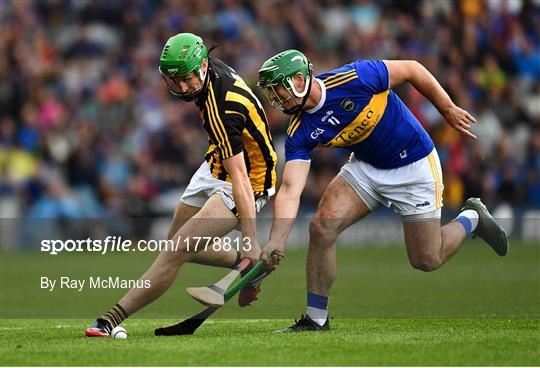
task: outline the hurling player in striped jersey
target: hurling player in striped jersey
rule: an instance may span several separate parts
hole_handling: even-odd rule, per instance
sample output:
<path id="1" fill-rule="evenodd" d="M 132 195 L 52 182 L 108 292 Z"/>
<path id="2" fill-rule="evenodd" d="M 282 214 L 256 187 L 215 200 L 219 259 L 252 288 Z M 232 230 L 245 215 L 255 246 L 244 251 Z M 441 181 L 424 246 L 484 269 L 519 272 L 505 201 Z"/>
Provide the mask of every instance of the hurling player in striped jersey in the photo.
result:
<path id="1" fill-rule="evenodd" d="M 260 247 L 257 241 L 255 224 L 256 214 L 275 192 L 277 158 L 270 133 L 266 116 L 261 104 L 255 95 L 234 70 L 218 58 L 211 57 L 201 37 L 190 33 L 181 33 L 169 38 L 162 51 L 159 64 L 159 71 L 172 95 L 185 102 L 194 102 L 199 110 L 203 127 L 208 133 L 209 147 L 202 163 L 179 200 L 168 236 L 174 244 L 180 244 L 179 249 L 163 249 L 141 279 L 150 282 L 150 288 L 133 288 L 116 304 L 84 332 L 90 337 L 109 336 L 112 329 L 128 317 L 161 296 L 175 280 L 181 266 L 188 262 L 231 268 L 236 267 L 242 258 L 251 258 L 252 264 L 259 259 Z M 272 271 L 266 268 L 241 290 L 238 301 L 243 308 L 256 300 L 262 279 Z M 217 246 L 202 241 L 197 250 L 193 248 L 197 238 L 218 239 L 238 227 L 242 230 L 242 244 Z"/>

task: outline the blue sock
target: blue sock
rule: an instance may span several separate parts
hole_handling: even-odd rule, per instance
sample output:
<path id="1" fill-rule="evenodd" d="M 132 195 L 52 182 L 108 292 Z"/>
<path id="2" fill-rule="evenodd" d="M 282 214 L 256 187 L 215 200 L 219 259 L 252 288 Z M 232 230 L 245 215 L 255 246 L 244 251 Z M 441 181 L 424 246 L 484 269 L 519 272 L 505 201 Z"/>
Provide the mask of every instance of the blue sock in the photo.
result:
<path id="1" fill-rule="evenodd" d="M 471 233 L 472 229 L 472 224 L 470 220 L 466 217 L 462 216 L 458 216 L 454 221 L 456 221 L 460 223 L 463 227 L 464 228 L 467 235 L 468 235 Z"/>
<path id="2" fill-rule="evenodd" d="M 479 220 L 478 214 L 476 211 L 472 210 L 465 210 L 456 217 L 453 221 L 455 221 L 461 224 L 464 229 L 466 233 L 466 235 L 468 235 L 473 231 L 475 230 Z"/>
<path id="3" fill-rule="evenodd" d="M 321 326 L 325 324 L 328 316 L 328 297 L 326 296 L 316 294 L 312 293 L 307 293 L 307 315 L 315 322 Z"/>

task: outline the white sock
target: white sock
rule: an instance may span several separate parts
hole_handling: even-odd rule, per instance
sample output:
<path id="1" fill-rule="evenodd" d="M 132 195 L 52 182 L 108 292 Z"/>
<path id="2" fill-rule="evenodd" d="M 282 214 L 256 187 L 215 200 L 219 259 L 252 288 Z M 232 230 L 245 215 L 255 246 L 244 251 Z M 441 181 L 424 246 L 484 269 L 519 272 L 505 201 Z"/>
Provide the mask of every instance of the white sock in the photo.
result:
<path id="1" fill-rule="evenodd" d="M 458 215 L 458 217 L 462 216 L 465 217 L 470 220 L 471 224 L 471 232 L 475 230 L 477 226 L 479 221 L 479 217 L 478 213 L 474 210 L 469 209 L 462 212 Z"/>
<path id="2" fill-rule="evenodd" d="M 327 319 L 328 315 L 328 311 L 326 310 L 316 308 L 307 306 L 307 312 L 306 312 L 309 317 L 320 326 L 324 325 Z"/>

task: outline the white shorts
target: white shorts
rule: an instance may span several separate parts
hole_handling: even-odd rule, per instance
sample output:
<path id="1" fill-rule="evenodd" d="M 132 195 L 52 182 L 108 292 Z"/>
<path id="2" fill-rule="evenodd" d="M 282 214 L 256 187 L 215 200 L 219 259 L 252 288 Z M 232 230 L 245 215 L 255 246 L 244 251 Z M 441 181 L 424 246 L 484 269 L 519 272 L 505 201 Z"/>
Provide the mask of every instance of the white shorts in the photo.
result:
<path id="1" fill-rule="evenodd" d="M 232 185 L 231 183 L 217 179 L 211 173 L 207 162 L 203 162 L 191 179 L 181 198 L 181 202 L 194 207 L 202 208 L 208 199 L 216 193 L 220 195 L 227 207 L 236 215 L 236 206 L 233 198 Z M 269 199 L 274 194 L 275 190 L 273 187 L 271 190 L 268 190 L 269 195 L 259 197 L 255 200 L 256 210 L 257 214 L 262 209 Z"/>
<path id="2" fill-rule="evenodd" d="M 346 180 L 372 211 L 380 203 L 388 207 L 393 204 L 397 213 L 402 215 L 404 221 L 417 221 L 441 218 L 442 196 L 443 191 L 442 172 L 437 152 L 434 148 L 429 155 L 413 163 L 394 169 L 379 169 L 355 158 L 353 153 L 349 160 L 342 168 L 339 174 Z"/>

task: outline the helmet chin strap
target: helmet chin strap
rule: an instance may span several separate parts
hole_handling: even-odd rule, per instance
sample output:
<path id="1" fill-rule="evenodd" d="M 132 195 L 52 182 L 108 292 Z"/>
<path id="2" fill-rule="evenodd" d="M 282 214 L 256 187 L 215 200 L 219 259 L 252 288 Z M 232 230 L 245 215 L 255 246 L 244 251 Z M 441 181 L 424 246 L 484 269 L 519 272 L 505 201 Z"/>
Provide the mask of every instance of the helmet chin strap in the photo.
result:
<path id="1" fill-rule="evenodd" d="M 289 109 L 285 109 L 282 111 L 286 114 L 291 115 L 296 113 L 302 109 L 307 101 L 309 97 L 310 92 L 312 83 L 311 76 L 311 75 L 306 78 L 305 89 L 301 92 L 297 92 L 294 87 L 294 85 L 290 79 L 289 77 L 289 82 L 291 85 L 291 89 L 293 93 L 296 97 L 303 97 L 302 102 L 293 107 Z"/>
<path id="2" fill-rule="evenodd" d="M 295 97 L 299 97 L 297 98 L 304 97 L 307 93 L 308 95 L 308 91 L 310 88 L 311 83 L 311 78 L 309 75 L 306 79 L 306 84 L 305 82 L 304 90 L 300 92 L 296 90 L 293 81 L 292 82 L 291 78 L 287 78 L 287 81 L 291 87 L 291 89 Z"/>
<path id="3" fill-rule="evenodd" d="M 202 82 L 202 85 L 200 89 L 195 92 L 192 100 L 197 100 L 200 95 L 206 90 L 208 86 L 209 78 L 207 78 L 209 69 L 209 60 L 208 62 L 206 70 L 206 71 L 203 72 L 202 67 L 200 68 L 199 69 L 198 73 L 200 78 Z"/>
<path id="4" fill-rule="evenodd" d="M 208 72 L 208 66 L 207 69 L 203 74 L 203 72 L 202 68 L 199 68 L 199 76 L 201 80 L 203 83 L 204 84 L 206 76 L 207 76 Z"/>

